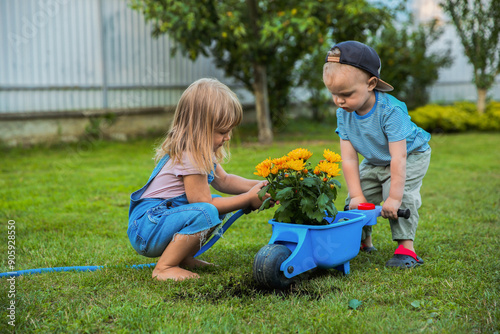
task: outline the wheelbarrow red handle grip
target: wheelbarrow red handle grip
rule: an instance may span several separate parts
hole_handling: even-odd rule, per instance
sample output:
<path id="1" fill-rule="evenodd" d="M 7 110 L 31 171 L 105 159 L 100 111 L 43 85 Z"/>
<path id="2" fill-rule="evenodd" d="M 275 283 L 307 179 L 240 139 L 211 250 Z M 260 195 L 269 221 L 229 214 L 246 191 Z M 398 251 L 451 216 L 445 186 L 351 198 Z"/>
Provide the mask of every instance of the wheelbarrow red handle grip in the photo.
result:
<path id="1" fill-rule="evenodd" d="M 411 213 L 409 209 L 398 209 L 397 214 L 398 217 L 401 217 L 407 219 L 410 217 Z M 349 205 L 347 205 L 344 207 L 344 211 L 348 211 L 349 209 Z"/>

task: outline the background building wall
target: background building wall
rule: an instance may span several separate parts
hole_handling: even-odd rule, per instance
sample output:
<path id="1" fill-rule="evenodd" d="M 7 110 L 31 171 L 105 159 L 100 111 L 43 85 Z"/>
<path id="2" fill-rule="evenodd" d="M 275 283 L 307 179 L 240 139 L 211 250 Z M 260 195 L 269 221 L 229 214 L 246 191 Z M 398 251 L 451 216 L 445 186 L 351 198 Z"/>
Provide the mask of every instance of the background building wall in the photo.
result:
<path id="1" fill-rule="evenodd" d="M 240 85 L 216 68 L 210 59 L 201 57 L 194 62 L 178 53 L 172 55 L 172 42 L 166 34 L 154 39 L 151 35 L 152 25 L 145 23 L 142 14 L 129 8 L 126 0 L 0 0 L 0 142 L 10 145 L 19 145 L 43 142 L 74 141 L 97 131 L 108 137 L 124 139 L 150 132 L 163 132 L 167 130 L 173 113 L 173 108 L 188 85 L 202 77 L 216 78 L 230 86 L 236 93 L 243 104 L 253 104 L 253 96 Z M 248 121 L 254 114 L 247 114 L 244 119 Z"/>

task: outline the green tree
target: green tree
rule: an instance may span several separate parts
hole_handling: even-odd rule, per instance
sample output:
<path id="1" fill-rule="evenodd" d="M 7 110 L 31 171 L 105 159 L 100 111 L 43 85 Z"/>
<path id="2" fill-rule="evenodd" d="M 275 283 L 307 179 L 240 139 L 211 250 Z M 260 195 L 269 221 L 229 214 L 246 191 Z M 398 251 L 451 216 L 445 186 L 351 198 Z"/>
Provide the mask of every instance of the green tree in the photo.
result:
<path id="1" fill-rule="evenodd" d="M 403 23 L 389 22 L 376 34 L 370 38 L 370 44 L 375 48 L 381 59 L 382 65 L 382 77 L 395 88 L 391 94 L 407 104 L 408 108 L 411 110 L 428 103 L 429 99 L 428 87 L 435 83 L 439 77 L 439 68 L 451 66 L 450 49 L 431 52 L 428 47 L 442 35 L 442 29 L 433 21 L 427 24 L 421 24 L 415 27 L 410 19 Z"/>
<path id="2" fill-rule="evenodd" d="M 296 64 L 306 54 L 318 49 L 333 26 L 340 32 L 338 36 L 349 35 L 349 31 L 363 31 L 371 22 L 367 23 L 362 20 L 368 18 L 379 23 L 386 15 L 382 9 L 378 9 L 368 4 L 366 0 L 332 0 L 324 1 L 308 0 L 228 0 L 224 1 L 206 0 L 129 0 L 133 8 L 143 13 L 146 19 L 152 21 L 154 25 L 153 35 L 168 33 L 182 52 L 195 60 L 200 54 L 213 57 L 216 66 L 224 70 L 227 75 L 235 78 L 253 92 L 255 97 L 260 142 L 269 143 L 273 140 L 271 117 L 272 112 L 275 123 L 283 118 L 289 92 L 294 82 L 294 71 Z M 321 81 L 320 71 L 317 79 Z"/>
<path id="3" fill-rule="evenodd" d="M 477 108 L 480 114 L 485 112 L 487 91 L 494 85 L 495 78 L 500 72 L 500 0 L 445 0 L 441 2 L 442 8 L 450 15 L 453 23 L 457 31 L 469 62 L 473 65 L 473 80 L 477 89 Z"/>

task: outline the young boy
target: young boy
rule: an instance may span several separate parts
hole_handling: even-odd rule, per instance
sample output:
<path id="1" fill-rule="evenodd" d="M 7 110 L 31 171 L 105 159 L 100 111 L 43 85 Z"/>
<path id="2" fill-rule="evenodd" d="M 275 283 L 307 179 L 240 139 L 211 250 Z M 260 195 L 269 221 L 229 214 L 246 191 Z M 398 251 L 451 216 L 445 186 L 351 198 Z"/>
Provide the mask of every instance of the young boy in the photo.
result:
<path id="1" fill-rule="evenodd" d="M 336 133 L 340 136 L 340 141 L 343 170 L 349 193 L 345 203 L 352 209 L 365 202 L 377 204 L 384 202 L 381 214 L 384 218 L 389 218 L 393 240 L 399 244 L 393 256 L 385 265 L 389 267 L 411 268 L 423 264 L 423 260 L 416 255 L 413 242 L 419 218 L 418 210 L 421 205 L 420 188 L 430 162 L 431 149 L 428 143 L 431 135 L 417 126 L 411 121 L 405 104 L 385 92 L 392 91 L 393 87 L 380 79 L 380 60 L 375 50 L 364 44 L 354 41 L 346 41 L 335 45 L 327 54 L 323 71 L 323 80 L 332 95 L 334 103 L 338 106 Z M 372 242 L 370 225 L 363 228 L 361 249 L 369 252 L 376 250 Z M 409 219 L 397 218 L 398 208 L 410 209 L 411 215 Z M 358 153 L 365 158 L 359 165 Z"/>

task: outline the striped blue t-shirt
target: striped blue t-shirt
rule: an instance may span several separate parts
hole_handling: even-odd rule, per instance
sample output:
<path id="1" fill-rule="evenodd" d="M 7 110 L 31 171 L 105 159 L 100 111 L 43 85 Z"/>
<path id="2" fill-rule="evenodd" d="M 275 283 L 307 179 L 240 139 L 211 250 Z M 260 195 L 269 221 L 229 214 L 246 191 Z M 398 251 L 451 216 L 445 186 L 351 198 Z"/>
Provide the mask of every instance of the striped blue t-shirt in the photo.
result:
<path id="1" fill-rule="evenodd" d="M 389 142 L 394 142 L 406 139 L 407 151 L 408 155 L 413 152 L 423 152 L 429 148 L 428 143 L 431 137 L 429 133 L 422 129 L 412 122 L 405 104 L 388 94 L 381 92 L 375 91 L 376 96 L 376 100 L 375 104 L 368 114 L 360 116 L 355 112 L 347 112 L 341 108 L 337 109 L 337 127 L 336 132 L 341 139 L 350 141 L 356 151 L 362 155 L 370 164 L 381 166 L 386 166 L 390 165 L 391 157 L 389 151 Z"/>

